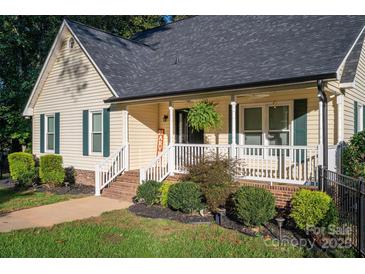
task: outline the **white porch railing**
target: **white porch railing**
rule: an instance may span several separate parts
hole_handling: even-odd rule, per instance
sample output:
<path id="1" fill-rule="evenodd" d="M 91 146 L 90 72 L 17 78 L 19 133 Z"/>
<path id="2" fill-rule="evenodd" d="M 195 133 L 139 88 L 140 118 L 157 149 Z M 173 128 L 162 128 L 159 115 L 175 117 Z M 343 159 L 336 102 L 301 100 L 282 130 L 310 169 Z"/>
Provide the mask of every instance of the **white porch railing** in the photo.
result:
<path id="1" fill-rule="evenodd" d="M 206 157 L 206 156 L 211 155 L 218 154 L 224 157 L 229 157 L 231 154 L 231 145 L 222 145 L 200 144 L 175 144 L 175 169 L 174 167 L 175 172 L 186 172 L 186 168 L 197 163 Z"/>
<path id="2" fill-rule="evenodd" d="M 302 184 L 316 179 L 316 168 L 318 165 L 318 151 L 317 147 L 300 146 L 272 146 L 224 145 L 194 144 L 175 144 L 170 146 L 152 161 L 147 167 L 140 170 L 140 178 L 142 183 L 145 180 L 152 180 L 161 181 L 174 172 L 178 173 L 182 173 L 186 172 L 186 168 L 197 163 L 207 155 L 218 154 L 224 157 L 231 157 L 236 160 L 237 172 L 237 176 L 241 178 L 260 181 Z"/>
<path id="3" fill-rule="evenodd" d="M 174 146 L 168 146 L 165 150 L 154 159 L 146 166 L 148 167 L 142 168 L 140 170 L 140 183 L 142 183 L 147 180 L 163 181 L 169 174 L 173 172 L 173 162 L 170 160 L 173 158 Z"/>
<path id="4" fill-rule="evenodd" d="M 111 155 L 96 166 L 95 173 L 95 195 L 100 195 L 102 189 L 106 187 L 110 183 L 127 168 L 128 164 L 128 145 L 123 145 L 119 150 Z"/>
<path id="5" fill-rule="evenodd" d="M 314 181 L 316 177 L 316 168 L 318 165 L 318 150 L 316 147 L 298 146 L 248 146 L 236 145 L 236 158 L 244 161 L 238 161 L 237 170 L 238 176 L 248 179 L 275 182 L 294 183 L 301 184 L 310 181 Z"/>

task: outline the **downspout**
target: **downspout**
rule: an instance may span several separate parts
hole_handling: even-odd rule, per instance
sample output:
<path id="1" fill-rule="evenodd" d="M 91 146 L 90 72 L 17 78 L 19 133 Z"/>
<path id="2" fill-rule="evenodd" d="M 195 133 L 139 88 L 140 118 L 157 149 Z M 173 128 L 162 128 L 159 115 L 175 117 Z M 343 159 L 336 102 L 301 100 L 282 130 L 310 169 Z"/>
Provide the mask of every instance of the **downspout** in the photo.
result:
<path id="1" fill-rule="evenodd" d="M 322 109 L 322 135 L 321 133 L 322 139 L 322 150 L 323 168 L 328 168 L 328 104 L 327 97 L 324 91 L 324 85 L 323 80 L 318 80 L 317 83 L 318 92 L 317 95 L 321 103 Z"/>

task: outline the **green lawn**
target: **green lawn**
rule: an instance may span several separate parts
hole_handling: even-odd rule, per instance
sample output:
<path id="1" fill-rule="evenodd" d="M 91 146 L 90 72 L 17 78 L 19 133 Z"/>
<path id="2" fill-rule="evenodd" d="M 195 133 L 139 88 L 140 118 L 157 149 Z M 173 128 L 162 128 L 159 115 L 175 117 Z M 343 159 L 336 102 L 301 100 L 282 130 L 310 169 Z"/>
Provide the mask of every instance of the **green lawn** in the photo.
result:
<path id="1" fill-rule="evenodd" d="M 86 195 L 59 195 L 48 193 L 41 192 L 37 192 L 32 189 L 21 191 L 16 191 L 12 188 L 0 188 L 0 214 L 6 213 L 12 211 L 27 208 L 54 203 L 84 196 Z"/>
<path id="2" fill-rule="evenodd" d="M 138 217 L 126 210 L 119 210 L 112 212 L 106 213 L 99 217 L 57 225 L 51 228 L 43 228 L 29 229 L 0 234 L 0 257 L 302 257 L 310 255 L 301 249 L 287 246 L 281 247 L 270 245 L 270 240 L 265 241 L 259 237 L 255 238 L 249 237 L 235 231 L 224 229 L 214 224 L 206 225 L 191 225 L 165 220 L 160 220 Z"/>

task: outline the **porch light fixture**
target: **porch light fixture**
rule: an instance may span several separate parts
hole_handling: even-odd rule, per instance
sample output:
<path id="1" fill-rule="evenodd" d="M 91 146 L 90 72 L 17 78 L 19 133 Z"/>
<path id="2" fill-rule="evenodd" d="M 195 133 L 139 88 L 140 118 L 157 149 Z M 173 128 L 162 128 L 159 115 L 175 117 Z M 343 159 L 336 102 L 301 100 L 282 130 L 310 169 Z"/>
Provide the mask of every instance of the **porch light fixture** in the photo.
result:
<path id="1" fill-rule="evenodd" d="M 163 122 L 167 122 L 168 118 L 168 115 L 165 114 L 163 117 Z"/>

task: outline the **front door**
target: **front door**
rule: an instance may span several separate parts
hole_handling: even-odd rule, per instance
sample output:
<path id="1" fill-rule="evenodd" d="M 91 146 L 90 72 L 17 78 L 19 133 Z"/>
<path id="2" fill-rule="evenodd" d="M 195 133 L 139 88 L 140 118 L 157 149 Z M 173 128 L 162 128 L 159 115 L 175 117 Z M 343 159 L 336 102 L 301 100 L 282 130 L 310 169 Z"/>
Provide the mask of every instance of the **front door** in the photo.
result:
<path id="1" fill-rule="evenodd" d="M 203 130 L 199 131 L 193 130 L 189 125 L 187 119 L 187 114 L 188 116 L 187 110 L 176 110 L 175 129 L 176 135 L 175 133 L 176 138 L 175 142 L 177 143 L 184 144 L 204 144 L 204 132 Z"/>

